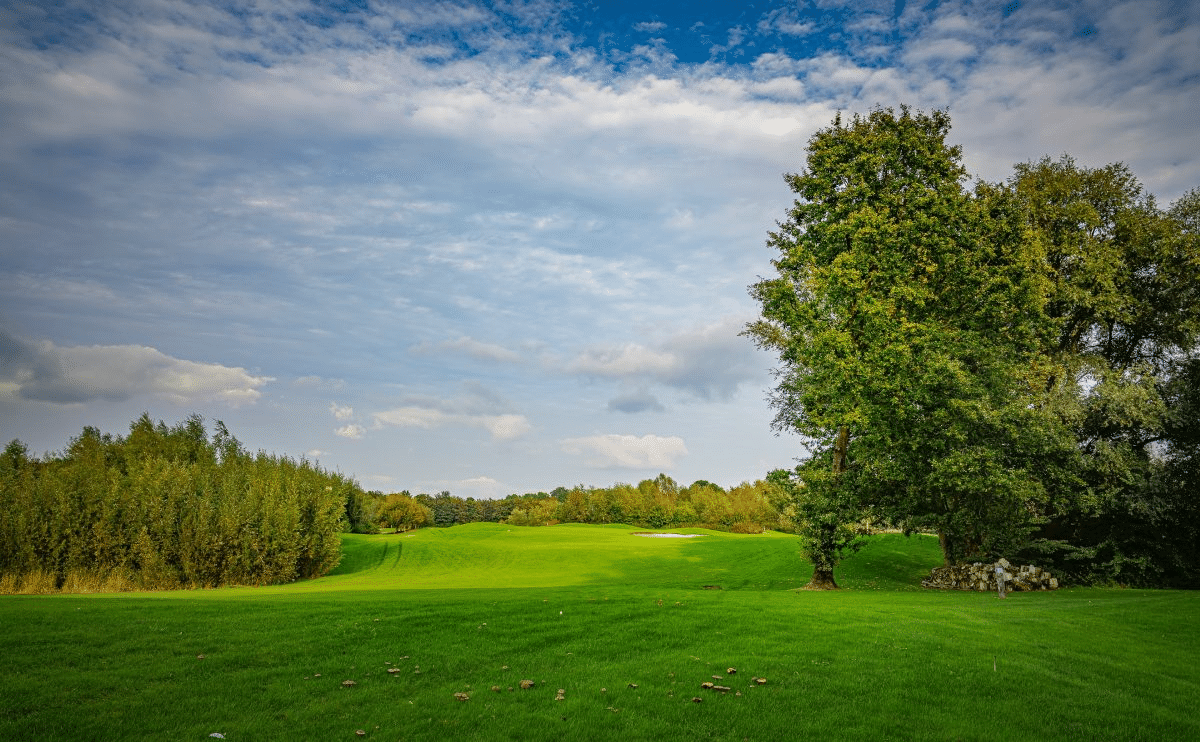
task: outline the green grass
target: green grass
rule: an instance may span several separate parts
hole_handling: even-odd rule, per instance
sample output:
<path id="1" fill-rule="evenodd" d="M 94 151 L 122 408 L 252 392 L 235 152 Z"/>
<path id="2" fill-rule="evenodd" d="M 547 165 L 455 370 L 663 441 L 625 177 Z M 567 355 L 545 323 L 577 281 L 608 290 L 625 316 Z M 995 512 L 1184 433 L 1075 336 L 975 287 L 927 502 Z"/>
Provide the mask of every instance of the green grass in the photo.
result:
<path id="1" fill-rule="evenodd" d="M 1191 592 L 1077 589 L 1009 596 L 921 590 L 916 583 L 939 559 L 935 538 L 881 535 L 839 569 L 840 593 L 796 591 L 810 576 L 793 536 L 703 533 L 696 539 L 639 539 L 626 527 L 570 525 L 534 529 L 475 524 L 394 536 L 346 536 L 343 565 L 327 578 L 285 586 L 142 594 L 0 597 L 0 740 L 201 740 L 218 731 L 230 740 L 350 740 L 362 728 L 369 739 L 596 740 L 690 739 L 1161 740 L 1200 739 L 1194 708 L 1200 693 L 1200 595 Z M 714 674 L 739 693 L 715 694 L 698 687 Z M 537 682 L 532 690 L 506 690 L 526 677 Z M 752 686 L 753 675 L 767 677 L 767 685 Z"/>

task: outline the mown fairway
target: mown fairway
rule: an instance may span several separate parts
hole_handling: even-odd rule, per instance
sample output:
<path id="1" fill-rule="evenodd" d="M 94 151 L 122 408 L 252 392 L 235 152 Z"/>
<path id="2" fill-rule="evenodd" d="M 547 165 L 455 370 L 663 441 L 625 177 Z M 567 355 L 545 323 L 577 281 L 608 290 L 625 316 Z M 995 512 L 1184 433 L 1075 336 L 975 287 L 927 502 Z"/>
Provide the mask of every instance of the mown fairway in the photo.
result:
<path id="1" fill-rule="evenodd" d="M 669 739 L 1200 740 L 1195 710 L 1200 693 L 1200 595 L 1190 592 L 1080 589 L 1010 596 L 923 591 L 918 579 L 940 561 L 934 538 L 881 535 L 838 571 L 843 592 L 795 591 L 810 576 L 793 536 L 712 534 L 694 539 L 640 538 L 626 527 L 570 525 L 534 529 L 477 524 L 394 536 L 346 536 L 343 564 L 328 578 L 286 586 L 164 593 L 40 597 L 0 596 L 0 740 L 204 740 L 217 731 L 230 740 L 352 740 L 361 728 L 369 739 L 665 740 Z M 705 680 L 733 688 L 723 695 L 699 688 Z M 522 678 L 537 682 L 531 690 L 519 690 Z"/>

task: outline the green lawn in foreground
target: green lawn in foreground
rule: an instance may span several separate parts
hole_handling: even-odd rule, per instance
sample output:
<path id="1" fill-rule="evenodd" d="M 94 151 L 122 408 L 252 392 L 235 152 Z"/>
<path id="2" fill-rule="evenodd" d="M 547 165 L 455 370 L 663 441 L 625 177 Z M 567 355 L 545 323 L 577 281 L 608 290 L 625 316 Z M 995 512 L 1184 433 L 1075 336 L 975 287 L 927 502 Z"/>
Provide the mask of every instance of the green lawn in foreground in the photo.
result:
<path id="1" fill-rule="evenodd" d="M 923 591 L 916 583 L 939 559 L 935 538 L 880 535 L 838 571 L 843 592 L 795 591 L 810 576 L 793 536 L 713 534 L 694 539 L 641 539 L 626 527 L 570 525 L 533 529 L 476 524 L 404 535 L 345 537 L 345 559 L 335 575 L 289 586 L 146 594 L 0 597 L 0 740 L 202 740 L 215 731 L 232 740 L 350 740 L 362 728 L 370 739 L 591 740 L 693 739 L 1200 740 L 1200 724 L 1192 717 L 1200 689 L 1199 595 L 1193 592 L 1077 589 L 1011 596 Z M 715 674 L 735 690 L 723 696 L 698 687 Z M 525 678 L 537 681 L 532 690 L 506 690 Z M 767 677 L 766 686 L 752 686 L 753 675 Z"/>

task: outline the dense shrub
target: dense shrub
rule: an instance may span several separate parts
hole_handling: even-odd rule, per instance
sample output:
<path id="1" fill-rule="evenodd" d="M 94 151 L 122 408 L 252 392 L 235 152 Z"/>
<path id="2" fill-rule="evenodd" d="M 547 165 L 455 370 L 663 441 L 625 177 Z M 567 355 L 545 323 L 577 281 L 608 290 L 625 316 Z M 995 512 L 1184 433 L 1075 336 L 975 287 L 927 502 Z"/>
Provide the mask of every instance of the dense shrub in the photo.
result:
<path id="1" fill-rule="evenodd" d="M 355 482 L 309 463 L 263 453 L 249 454 L 219 421 L 211 440 L 199 415 L 171 428 L 144 415 L 132 424 L 126 437 L 113 437 L 88 426 L 62 453 L 35 459 L 19 441 L 9 443 L 0 459 L 0 572 L 9 591 L 42 592 L 49 590 L 162 589 L 284 582 L 323 574 L 337 565 L 346 501 L 362 492 Z"/>

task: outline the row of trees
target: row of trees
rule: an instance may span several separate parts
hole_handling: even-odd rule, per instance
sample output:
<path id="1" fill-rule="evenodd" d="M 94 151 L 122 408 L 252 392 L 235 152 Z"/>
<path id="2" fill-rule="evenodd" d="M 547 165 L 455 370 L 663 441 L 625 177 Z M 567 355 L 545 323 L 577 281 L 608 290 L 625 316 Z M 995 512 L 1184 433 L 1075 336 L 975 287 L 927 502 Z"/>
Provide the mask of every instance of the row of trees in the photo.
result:
<path id="1" fill-rule="evenodd" d="M 539 526 L 565 522 L 602 524 L 621 523 L 650 528 L 692 526 L 755 534 L 769 529 L 792 530 L 791 505 L 785 499 L 786 490 L 765 481 L 741 484 L 728 490 L 702 479 L 689 486 L 681 486 L 664 473 L 635 485 L 618 483 L 608 488 L 583 487 L 557 488 L 551 493 L 538 492 L 493 500 L 456 497 L 445 491 L 435 495 L 423 494 L 366 492 L 360 502 L 350 505 L 358 520 L 350 519 L 359 532 L 370 533 L 381 527 L 402 530 L 425 526 L 445 527 L 473 522 L 502 522 L 523 526 Z"/>
<path id="2" fill-rule="evenodd" d="M 947 113 L 914 114 L 904 107 L 833 122 L 810 139 L 806 170 L 785 178 L 799 198 L 767 243 L 777 249 L 776 275 L 750 286 L 763 311 L 744 333 L 778 355 L 774 428 L 804 435 L 811 455 L 793 472 L 772 473 L 771 481 L 790 492 L 815 566 L 814 585 L 834 586 L 833 565 L 861 542 L 852 524 L 866 517 L 939 533 L 946 563 L 1002 556 L 1034 559 L 1082 580 L 1150 584 L 1200 584 L 1198 473 L 1200 437 L 1200 191 L 1192 191 L 1164 211 L 1123 165 L 1083 168 L 1068 157 L 1021 164 L 1006 183 L 978 182 L 968 191 L 959 148 L 944 143 L 951 124 Z"/>
<path id="3" fill-rule="evenodd" d="M 354 481 L 306 462 L 263 453 L 249 454 L 219 421 L 211 439 L 200 416 L 195 415 L 171 428 L 144 415 L 132 424 L 128 436 L 111 436 L 89 426 L 60 454 L 34 458 L 18 439 L 8 444 L 0 458 L 0 571 L 7 589 L 160 589 L 283 582 L 325 574 L 338 563 L 347 502 L 362 492 Z"/>

